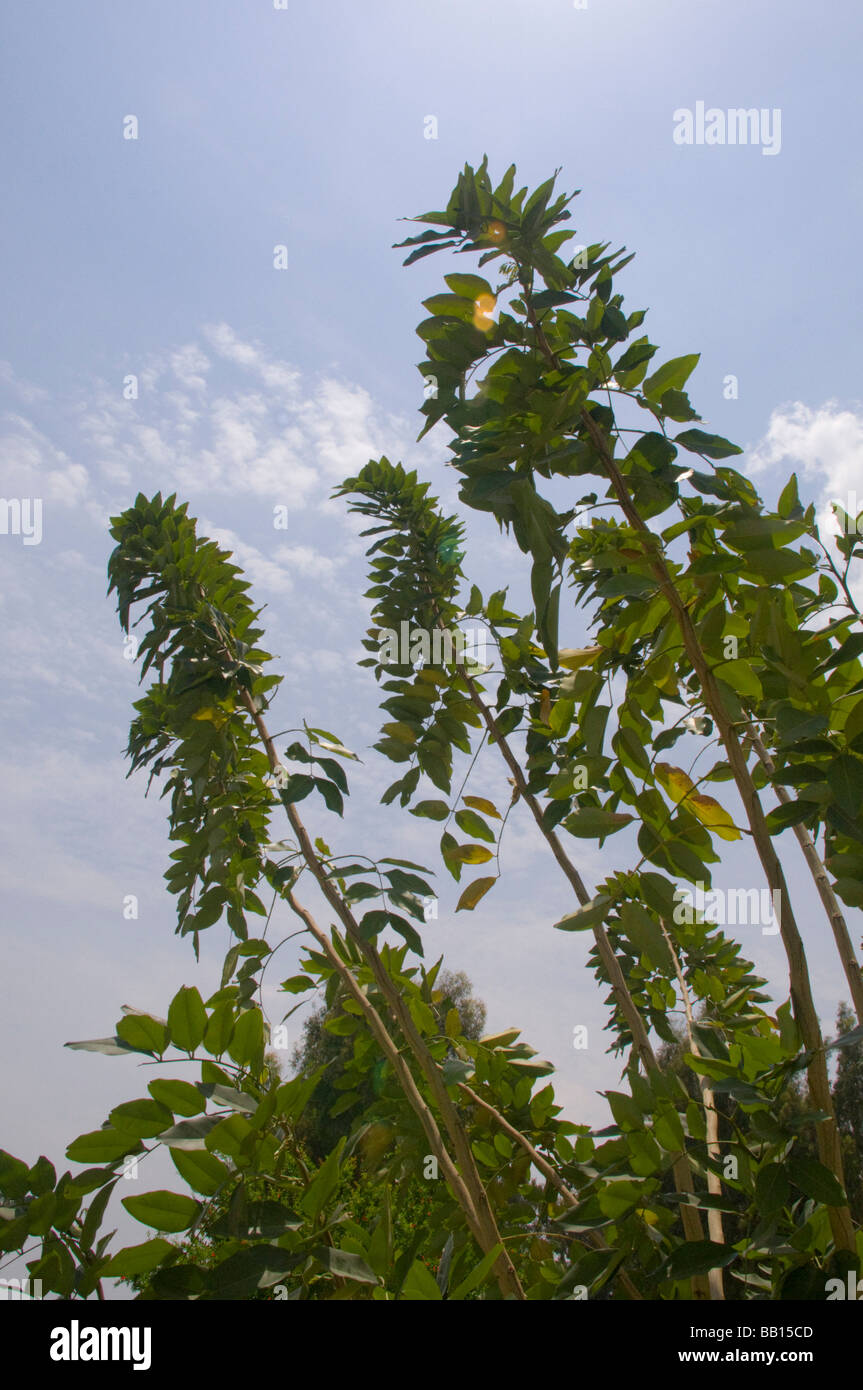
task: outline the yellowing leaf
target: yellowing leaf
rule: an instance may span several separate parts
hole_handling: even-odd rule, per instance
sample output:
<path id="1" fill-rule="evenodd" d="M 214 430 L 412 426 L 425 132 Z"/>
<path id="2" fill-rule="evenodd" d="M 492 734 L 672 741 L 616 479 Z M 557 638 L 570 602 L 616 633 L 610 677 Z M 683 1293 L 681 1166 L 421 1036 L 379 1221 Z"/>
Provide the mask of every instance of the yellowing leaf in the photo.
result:
<path id="1" fill-rule="evenodd" d="M 486 893 L 492 888 L 497 881 L 495 877 L 479 878 L 468 884 L 462 894 L 456 907 L 456 911 L 465 910 L 472 910 Z"/>
<path id="2" fill-rule="evenodd" d="M 501 818 L 500 814 L 492 802 L 484 798 L 473 796 L 466 796 L 462 798 L 466 805 L 489 816 L 499 819 Z"/>
<path id="3" fill-rule="evenodd" d="M 212 722 L 216 728 L 221 728 L 228 720 L 229 716 L 221 710 L 215 707 L 208 707 L 199 710 L 192 715 L 193 720 Z"/>
<path id="4" fill-rule="evenodd" d="M 672 799 L 678 803 L 684 800 L 694 787 L 692 780 L 685 771 L 666 763 L 657 763 L 654 769 L 657 779 Z"/>
<path id="5" fill-rule="evenodd" d="M 495 296 L 490 293 L 481 293 L 474 302 L 473 326 L 485 332 L 490 332 L 495 326 L 493 316 L 497 302 Z"/>
<path id="6" fill-rule="evenodd" d="M 447 1011 L 445 1026 L 445 1032 L 448 1037 L 453 1038 L 460 1036 L 461 1032 L 461 1021 L 457 1009 L 452 1008 Z"/>
<path id="7" fill-rule="evenodd" d="M 399 742 L 407 744 L 412 744 L 416 742 L 417 736 L 416 731 L 406 724 L 400 721 L 387 723 L 382 726 L 382 731 Z"/>
<path id="8" fill-rule="evenodd" d="M 702 823 L 712 830 L 722 839 L 733 840 L 741 838 L 741 834 L 734 824 L 733 817 L 713 798 L 695 791 L 695 785 L 686 772 L 667 763 L 657 763 L 654 769 L 657 779 L 669 795 L 677 804 L 684 803 Z"/>
<path id="9" fill-rule="evenodd" d="M 463 863 L 474 864 L 485 863 L 493 857 L 492 851 L 483 846 L 476 844 L 459 845 L 449 856 Z"/>
<path id="10" fill-rule="evenodd" d="M 712 797 L 700 794 L 694 793 L 688 799 L 687 804 L 702 823 L 712 830 L 721 838 L 727 840 L 735 840 L 741 838 L 741 833 L 736 827 L 730 814 Z"/>
<path id="11" fill-rule="evenodd" d="M 605 649 L 601 646 L 597 645 L 588 648 L 580 649 L 563 649 L 559 651 L 558 660 L 560 666 L 569 670 L 574 671 L 593 664 L 597 658 Z"/>
<path id="12" fill-rule="evenodd" d="M 552 703 L 550 695 L 547 689 L 543 689 L 541 694 L 540 703 L 540 719 L 548 726 L 552 707 Z"/>

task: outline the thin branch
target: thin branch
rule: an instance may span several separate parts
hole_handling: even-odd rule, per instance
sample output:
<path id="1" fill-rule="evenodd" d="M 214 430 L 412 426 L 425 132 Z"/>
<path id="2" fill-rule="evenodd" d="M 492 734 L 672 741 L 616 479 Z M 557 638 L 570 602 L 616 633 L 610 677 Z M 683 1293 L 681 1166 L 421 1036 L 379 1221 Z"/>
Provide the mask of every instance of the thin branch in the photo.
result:
<path id="1" fill-rule="evenodd" d="M 804 825 L 799 823 L 792 827 L 812 876 L 827 915 L 849 987 L 859 1023 L 863 1023 L 863 975 L 855 953 L 846 921 L 812 837 Z M 746 736 L 768 775 L 772 778 L 776 770 L 775 763 L 758 734 L 753 729 Z M 789 804 L 792 799 L 782 784 L 770 783 L 781 804 Z"/>
<path id="2" fill-rule="evenodd" d="M 455 1152 L 461 1173 L 446 1153 L 438 1130 L 438 1144 L 448 1161 L 450 1186 L 465 1211 L 470 1212 L 478 1244 L 485 1253 L 501 1242 L 497 1223 L 456 1108 L 449 1096 L 439 1068 L 416 1027 L 403 999 L 372 944 L 363 938 L 353 914 L 330 879 L 293 804 L 287 803 L 286 810 L 304 858 L 323 895 L 342 922 L 348 934 L 370 967 L 375 980 L 423 1073 L 440 1111 Z M 406 1096 L 426 1129 L 426 1123 L 417 1107 L 417 1099 L 433 1121 L 433 1117 L 418 1092 L 412 1075 L 391 1040 L 375 1010 L 376 1024 L 371 1028 L 383 1048 L 385 1036 L 400 1061 L 397 1071 Z M 494 1266 L 502 1294 L 520 1299 L 526 1297 L 514 1266 L 505 1248 Z M 248 691 L 242 691 L 243 702 L 254 722 L 273 769 L 278 766 L 278 755 L 261 714 Z M 322 938 L 322 947 L 363 1009 L 372 1009 L 350 972 L 333 950 L 327 937 Z M 298 915 L 320 939 L 319 929 L 303 908 Z M 460 1195 L 465 1186 L 468 1206 Z"/>
<path id="3" fill-rule="evenodd" d="M 570 1208 L 577 1206 L 579 1197 L 570 1189 L 550 1163 L 540 1154 L 523 1133 L 510 1124 L 498 1110 L 482 1098 L 465 1083 L 459 1083 L 459 1088 L 470 1101 L 492 1117 L 503 1131 L 527 1153 L 535 1167 L 541 1172 Z M 625 1270 L 620 1269 L 619 1274 L 621 1282 L 633 1300 L 643 1301 L 643 1297 Z M 600 1232 L 587 1231 L 584 1238 L 597 1249 L 609 1249 Z"/>
<path id="4" fill-rule="evenodd" d="M 844 1189 L 841 1143 L 835 1120 L 820 1026 L 813 998 L 805 950 L 795 918 L 784 873 L 766 824 L 763 809 L 735 728 L 727 712 L 713 672 L 702 649 L 689 612 L 678 591 L 658 547 L 658 539 L 642 519 L 598 424 L 585 406 L 580 415 L 629 525 L 642 539 L 646 557 L 680 629 L 689 661 L 701 684 L 705 707 L 709 710 L 722 739 L 755 844 L 771 893 L 778 894 L 780 929 L 788 961 L 792 1002 L 806 1049 L 813 1055 L 808 1071 L 810 1087 L 817 1108 L 828 1116 L 815 1127 L 820 1158 Z M 833 1237 L 837 1248 L 856 1253 L 854 1228 L 847 1205 L 828 1207 Z"/>
<path id="5" fill-rule="evenodd" d="M 705 1116 L 707 1154 L 710 1158 L 718 1161 L 720 1156 L 719 1137 L 719 1118 L 713 1090 L 708 1077 L 697 1073 Z M 673 939 L 661 917 L 660 926 L 672 959 L 685 1010 L 687 1034 L 691 1053 L 696 1056 L 701 1056 L 694 1030 L 694 1020 L 690 993 Z M 710 1239 L 718 1244 L 725 1244 L 722 1212 L 708 1208 L 707 1219 Z M 720 1267 L 708 1271 L 712 1297 L 716 1300 L 724 1300 L 723 1276 Z M 715 1196 L 722 1196 L 721 1183 L 717 1174 L 708 1166 L 707 1173 L 708 1192 Z"/>

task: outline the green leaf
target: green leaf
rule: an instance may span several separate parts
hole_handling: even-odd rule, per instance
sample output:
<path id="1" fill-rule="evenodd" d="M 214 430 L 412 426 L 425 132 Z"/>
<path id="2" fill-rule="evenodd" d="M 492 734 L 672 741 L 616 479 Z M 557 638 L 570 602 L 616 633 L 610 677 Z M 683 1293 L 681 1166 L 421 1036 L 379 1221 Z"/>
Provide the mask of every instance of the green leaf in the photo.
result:
<path id="1" fill-rule="evenodd" d="M 231 1001 L 226 1000 L 216 1006 L 213 1010 L 208 1021 L 203 1040 L 204 1049 L 213 1056 L 222 1056 L 229 1046 L 234 1032 L 234 1006 Z"/>
<path id="2" fill-rule="evenodd" d="M 721 459 L 734 455 L 741 454 L 743 450 L 723 437 L 694 428 L 685 431 L 675 437 L 675 443 L 682 446 L 689 451 L 701 454 L 712 459 Z"/>
<path id="3" fill-rule="evenodd" d="M 790 1196 L 790 1184 L 788 1174 L 784 1165 L 775 1162 L 764 1166 L 758 1173 L 755 1186 L 755 1198 L 757 1209 L 765 1217 L 773 1215 L 788 1203 Z"/>
<path id="4" fill-rule="evenodd" d="M 357 1253 L 326 1246 L 318 1246 L 311 1253 L 331 1274 L 350 1279 L 357 1282 L 376 1285 L 382 1282 L 362 1257 Z"/>
<path id="5" fill-rule="evenodd" d="M 427 1267 L 419 1260 L 415 1260 L 411 1266 L 401 1288 L 400 1299 L 410 1301 L 442 1301 L 443 1296 L 435 1278 Z"/>
<path id="6" fill-rule="evenodd" d="M 317 988 L 316 982 L 307 976 L 294 976 L 282 982 L 280 988 L 284 991 L 291 994 L 297 994 L 306 992 Z"/>
<path id="7" fill-rule="evenodd" d="M 592 928 L 603 921 L 612 900 L 607 894 L 598 894 L 574 913 L 554 924 L 556 929 L 567 931 L 578 931 Z"/>
<path id="8" fill-rule="evenodd" d="M 854 633 L 845 640 L 838 649 L 824 665 L 825 670 L 844 664 L 859 657 L 863 652 L 863 633 Z"/>
<path id="9" fill-rule="evenodd" d="M 750 665 L 742 659 L 737 659 L 721 663 L 716 669 L 716 674 L 739 695 L 748 696 L 760 700 L 763 695 L 761 683 Z"/>
<path id="10" fill-rule="evenodd" d="M 190 1053 L 202 1042 L 207 1024 L 207 1015 L 200 995 L 196 987 L 181 987 L 171 1002 L 168 1013 L 168 1026 L 172 1042 L 179 1048 Z"/>
<path id="11" fill-rule="evenodd" d="M 580 809 L 566 818 L 563 823 L 569 832 L 578 838 L 601 838 L 613 833 L 632 822 L 634 817 L 626 813 L 619 813 L 593 807 Z"/>
<path id="12" fill-rule="evenodd" d="M 215 1195 L 231 1177 L 231 1170 L 215 1155 L 204 1149 L 198 1150 L 189 1150 L 171 1147 L 171 1158 L 178 1172 L 193 1190 L 205 1196 Z"/>
<path id="13" fill-rule="evenodd" d="M 846 1197 L 840 1184 L 830 1170 L 814 1158 L 804 1154 L 793 1154 L 788 1162 L 788 1174 L 795 1185 L 807 1196 L 828 1206 L 842 1206 L 846 1204 Z"/>
<path id="14" fill-rule="evenodd" d="M 765 819 L 766 825 L 770 834 L 775 835 L 785 829 L 800 823 L 813 814 L 814 804 L 810 801 L 793 801 L 778 806 L 769 812 Z"/>
<path id="15" fill-rule="evenodd" d="M 418 801 L 416 806 L 411 806 L 410 810 L 411 816 L 425 816 L 429 820 L 445 820 L 449 813 L 449 808 L 444 801 Z"/>
<path id="16" fill-rule="evenodd" d="M 613 1091 L 604 1092 L 608 1100 L 615 1122 L 623 1130 L 641 1130 L 644 1126 L 642 1112 L 633 1098 L 626 1093 Z"/>
<path id="17" fill-rule="evenodd" d="M 253 1069 L 262 1057 L 264 1046 L 264 1026 L 262 1013 L 257 1007 L 243 1012 L 236 1021 L 228 1051 L 232 1059 L 240 1065 Z"/>
<path id="18" fill-rule="evenodd" d="M 118 1036 L 133 1049 L 159 1056 L 165 1051 L 169 1041 L 168 1027 L 165 1023 L 148 1015 L 139 1013 L 128 1013 L 116 1024 Z"/>
<path id="19" fill-rule="evenodd" d="M 464 1061 L 456 1057 L 447 1057 L 442 1065 L 441 1070 L 445 1082 L 448 1086 L 456 1085 L 460 1082 L 469 1080 L 474 1073 L 475 1067 L 473 1063 Z"/>
<path id="20" fill-rule="evenodd" d="M 220 1301 L 246 1300 L 252 1298 L 257 1291 L 281 1282 L 293 1269 L 307 1258 L 306 1253 L 292 1253 L 274 1245 L 262 1245 L 258 1244 L 237 1251 L 212 1269 L 208 1275 L 207 1296 Z"/>
<path id="21" fill-rule="evenodd" d="M 835 802 L 849 816 L 856 817 L 863 803 L 863 761 L 851 754 L 843 754 L 832 760 L 829 770 L 829 779 Z"/>
<path id="22" fill-rule="evenodd" d="M 669 1275 L 675 1279 L 683 1279 L 705 1274 L 714 1269 L 726 1267 L 738 1254 L 732 1247 L 707 1240 L 688 1242 L 673 1251 L 668 1261 Z"/>
<path id="23" fill-rule="evenodd" d="M 137 1196 L 122 1198 L 122 1204 L 135 1219 L 147 1226 L 157 1230 L 176 1233 L 188 1229 L 192 1224 L 201 1208 L 201 1204 L 189 1196 L 164 1190 L 158 1190 Z"/>
<path id="24" fill-rule="evenodd" d="M 492 843 L 495 841 L 495 835 L 492 829 L 474 810 L 464 809 L 455 813 L 455 822 L 464 833 Z"/>
<path id="25" fill-rule="evenodd" d="M 470 323 L 473 318 L 473 305 L 472 301 L 459 294 L 434 294 L 422 301 L 423 307 L 436 317 L 441 316 L 461 319 L 464 323 Z"/>
<path id="26" fill-rule="evenodd" d="M 125 1103 L 116 1107 L 110 1112 L 109 1119 L 116 1129 L 141 1138 L 149 1138 L 157 1135 L 173 1122 L 173 1112 L 157 1100 L 144 1098 Z"/>
<path id="27" fill-rule="evenodd" d="M 644 957 L 650 966 L 673 972 L 673 963 L 668 945 L 657 920 L 644 908 L 636 902 L 626 901 L 619 906 L 619 913 L 622 927 L 628 939 L 634 944 L 640 955 Z"/>
<path id="28" fill-rule="evenodd" d="M 479 295 L 494 295 L 491 285 L 483 278 L 472 274 L 454 273 L 443 277 L 453 294 L 470 300 L 475 301 Z"/>
<path id="29" fill-rule="evenodd" d="M 658 370 L 645 380 L 642 390 L 645 397 L 657 402 L 668 389 L 680 390 L 685 386 L 686 382 L 700 359 L 700 354 L 692 354 L 673 359 L 662 365 Z"/>
<path id="30" fill-rule="evenodd" d="M 161 1237 L 156 1237 L 140 1244 L 122 1248 L 113 1255 L 102 1272 L 104 1276 L 115 1276 L 129 1277 L 149 1272 L 156 1268 L 175 1248 L 173 1244 Z"/>
<path id="31" fill-rule="evenodd" d="M 140 1148 L 140 1141 L 126 1132 L 107 1127 L 80 1136 L 66 1148 L 66 1157 L 72 1161 L 90 1164 L 105 1164 L 120 1158 Z"/>
<path id="32" fill-rule="evenodd" d="M 797 474 L 793 473 L 781 493 L 777 505 L 777 510 L 782 519 L 791 519 L 802 515 L 802 510 L 799 498 Z"/>
<path id="33" fill-rule="evenodd" d="M 194 1118 L 184 1120 L 164 1131 L 159 1135 L 160 1141 L 171 1149 L 188 1150 L 202 1150 L 210 1133 L 220 1122 L 220 1117 L 216 1115 L 200 1115 Z"/>
<path id="34" fill-rule="evenodd" d="M 188 1082 L 175 1079 L 158 1079 L 149 1083 L 148 1088 L 154 1099 L 170 1109 L 173 1115 L 192 1116 L 200 1113 L 206 1108 L 200 1094 L 195 1086 Z"/>
<path id="35" fill-rule="evenodd" d="M 344 1142 L 342 1138 L 318 1170 L 310 1185 L 300 1200 L 300 1208 L 311 1221 L 315 1221 L 338 1186 L 341 1178 L 340 1163 Z"/>
<path id="36" fill-rule="evenodd" d="M 288 778 L 287 786 L 279 791 L 280 799 L 285 808 L 304 799 L 315 788 L 315 778 L 305 774 L 294 774 Z"/>
<path id="37" fill-rule="evenodd" d="M 30 1169 L 27 1180 L 31 1192 L 36 1195 L 42 1195 L 53 1190 L 56 1185 L 56 1171 L 53 1165 L 43 1154 Z M 3 1184 L 2 1173 L 0 1173 L 0 1190 L 3 1190 Z M 19 1194 L 24 1196 L 27 1187 Z"/>
<path id="38" fill-rule="evenodd" d="M 449 1294 L 449 1299 L 455 1301 L 464 1299 L 468 1293 L 479 1287 L 488 1277 L 497 1259 L 502 1252 L 504 1247 L 501 1243 L 497 1243 L 483 1258 L 470 1274 Z"/>

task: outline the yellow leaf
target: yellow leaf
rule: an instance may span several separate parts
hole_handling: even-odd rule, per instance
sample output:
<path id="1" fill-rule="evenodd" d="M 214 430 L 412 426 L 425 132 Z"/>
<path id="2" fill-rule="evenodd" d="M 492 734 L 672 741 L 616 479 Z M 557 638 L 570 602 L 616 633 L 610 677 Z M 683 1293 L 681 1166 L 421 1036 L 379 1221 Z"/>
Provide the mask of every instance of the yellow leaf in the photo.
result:
<path id="1" fill-rule="evenodd" d="M 453 1038 L 460 1036 L 461 1032 L 461 1022 L 457 1009 L 452 1008 L 447 1011 L 445 1026 L 445 1032 L 448 1037 Z"/>
<path id="2" fill-rule="evenodd" d="M 540 719 L 548 726 L 552 707 L 552 702 L 548 690 L 543 689 L 541 694 L 540 703 Z"/>
<path id="3" fill-rule="evenodd" d="M 678 803 L 684 800 L 694 787 L 692 780 L 685 771 L 666 763 L 656 763 L 654 769 L 657 779 L 674 801 Z"/>
<path id="4" fill-rule="evenodd" d="M 736 827 L 730 814 L 712 797 L 700 794 L 694 793 L 689 798 L 687 804 L 702 823 L 712 830 L 721 838 L 727 840 L 735 840 L 741 838 L 741 833 Z"/>
<path id="5" fill-rule="evenodd" d="M 499 819 L 501 818 L 500 814 L 492 802 L 484 798 L 473 796 L 466 796 L 462 798 L 466 805 L 489 816 Z"/>
<path id="6" fill-rule="evenodd" d="M 597 645 L 588 648 L 580 649 L 561 649 L 558 656 L 559 665 L 567 670 L 575 671 L 589 665 L 593 664 L 599 655 L 605 650 L 602 646 Z"/>
<path id="7" fill-rule="evenodd" d="M 477 844 L 463 844 L 456 847 L 451 857 L 463 863 L 477 864 L 486 862 L 493 857 L 492 851 L 485 847 Z"/>
<path id="8" fill-rule="evenodd" d="M 734 840 L 741 838 L 741 833 L 736 827 L 730 814 L 712 797 L 696 792 L 694 783 L 684 771 L 666 763 L 657 763 L 654 769 L 657 779 L 669 795 L 677 804 L 684 803 L 702 823 L 715 832 L 721 839 Z"/>
<path id="9" fill-rule="evenodd" d="M 215 707 L 206 707 L 195 712 L 191 717 L 196 720 L 212 722 L 216 728 L 221 728 L 227 721 L 229 716 L 222 711 Z"/>
<path id="10" fill-rule="evenodd" d="M 467 886 L 463 892 L 456 907 L 456 911 L 463 910 L 472 910 L 497 881 L 495 877 L 485 877 L 476 879 Z"/>
<path id="11" fill-rule="evenodd" d="M 493 294 L 481 293 L 474 302 L 473 325 L 482 331 L 489 332 L 495 327 L 493 316 L 497 301 Z"/>
<path id="12" fill-rule="evenodd" d="M 414 729 L 399 720 L 398 722 L 390 722 L 382 725 L 382 731 L 399 742 L 407 744 L 412 744 L 416 742 L 417 735 Z"/>

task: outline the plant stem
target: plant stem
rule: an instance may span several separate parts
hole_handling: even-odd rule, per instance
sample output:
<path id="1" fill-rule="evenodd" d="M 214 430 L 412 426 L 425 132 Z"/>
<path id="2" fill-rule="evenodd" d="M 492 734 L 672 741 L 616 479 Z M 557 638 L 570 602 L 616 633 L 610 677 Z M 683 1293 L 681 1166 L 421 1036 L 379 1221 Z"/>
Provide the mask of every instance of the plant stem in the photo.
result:
<path id="1" fill-rule="evenodd" d="M 642 537 L 650 567 L 678 625 L 690 663 L 701 684 L 703 698 L 722 739 L 755 844 L 771 893 L 778 894 L 780 929 L 788 960 L 792 1003 L 805 1047 L 813 1056 L 807 1071 L 811 1092 L 817 1108 L 828 1116 L 815 1127 L 820 1158 L 844 1189 L 841 1143 L 835 1119 L 820 1025 L 814 1003 L 805 951 L 793 911 L 784 873 L 767 828 L 761 803 L 736 731 L 727 712 L 715 678 L 697 636 L 692 620 L 657 546 L 657 540 L 640 515 L 601 430 L 586 407 L 581 409 L 581 418 L 630 526 Z M 836 1248 L 856 1254 L 854 1229 L 847 1205 L 827 1207 Z"/>
<path id="2" fill-rule="evenodd" d="M 696 1072 L 700 1089 L 705 1117 L 706 1145 L 708 1157 L 718 1162 L 720 1157 L 719 1138 L 719 1118 L 713 1090 L 708 1077 Z M 688 1038 L 691 1054 L 701 1056 L 694 1030 L 694 1019 L 690 993 L 671 934 L 664 922 L 660 920 L 660 926 L 671 955 L 685 1010 Z M 708 1208 L 707 1219 L 710 1239 L 718 1244 L 725 1244 L 722 1212 Z M 723 1274 L 721 1268 L 713 1268 L 708 1273 L 713 1300 L 724 1300 Z M 708 1193 L 720 1197 L 722 1192 L 719 1176 L 708 1165 L 707 1170 Z"/>
<path id="3" fill-rule="evenodd" d="M 459 1088 L 468 1099 L 493 1118 L 501 1129 L 528 1154 L 533 1164 L 556 1190 L 569 1208 L 578 1205 L 578 1197 L 566 1184 L 551 1164 L 537 1151 L 524 1134 L 511 1125 L 499 1111 L 475 1092 L 465 1083 L 459 1083 Z M 619 1274 L 621 1282 L 633 1300 L 643 1301 L 643 1296 L 638 1290 L 625 1270 L 620 1269 Z M 609 1249 L 600 1233 L 587 1231 L 584 1238 L 597 1249 Z"/>
<path id="4" fill-rule="evenodd" d="M 520 764 L 513 753 L 493 714 L 482 699 L 472 678 L 462 664 L 458 669 L 467 686 L 471 701 L 483 719 L 490 736 L 497 745 L 509 769 L 521 797 L 529 808 L 540 831 L 548 843 L 557 862 L 573 888 L 580 904 L 584 905 L 590 901 L 590 895 L 578 871 L 572 863 L 555 831 L 546 827 L 538 801 L 529 790 Z M 636 1050 L 646 1072 L 661 1070 L 643 1021 L 628 987 L 619 962 L 603 925 L 597 924 L 592 930 L 600 957 L 608 975 L 615 998 L 631 1032 Z M 704 1240 L 703 1226 L 697 1209 L 682 1204 L 681 1217 L 687 1241 Z M 690 1165 L 684 1152 L 674 1160 L 673 1171 L 678 1192 L 695 1192 Z M 703 1296 L 706 1285 L 698 1275 Z"/>
<path id="5" fill-rule="evenodd" d="M 810 871 L 829 920 L 848 984 L 859 1023 L 863 1023 L 863 975 L 855 953 L 846 921 L 812 837 L 805 826 L 799 823 L 792 827 Z M 768 775 L 772 777 L 776 769 L 772 758 L 758 734 L 750 730 L 747 738 Z M 772 783 L 776 796 L 782 804 L 788 804 L 792 799 L 782 784 Z"/>
<path id="6" fill-rule="evenodd" d="M 362 938 L 354 916 L 329 877 L 293 804 L 287 803 L 286 810 L 304 858 L 325 897 L 373 972 L 374 978 L 427 1081 L 442 1116 L 462 1172 L 448 1158 L 437 1126 L 439 1154 L 446 1154 L 448 1181 L 484 1254 L 501 1242 L 497 1223 L 456 1108 L 449 1096 L 438 1066 L 414 1024 L 407 1007 L 373 945 Z M 419 1093 L 412 1076 L 384 1026 L 353 977 L 304 908 L 299 914 L 319 940 L 326 940 L 325 952 L 362 1008 L 382 1049 L 387 1042 L 386 1056 L 399 1058 L 396 1072 L 407 1097 L 431 1141 L 432 1131 L 426 1124 L 434 1118 Z M 494 1266 L 502 1296 L 524 1299 L 524 1290 L 505 1247 Z M 274 772 L 280 766 L 277 751 L 264 721 L 248 691 L 242 691 L 243 702 L 255 724 Z"/>

